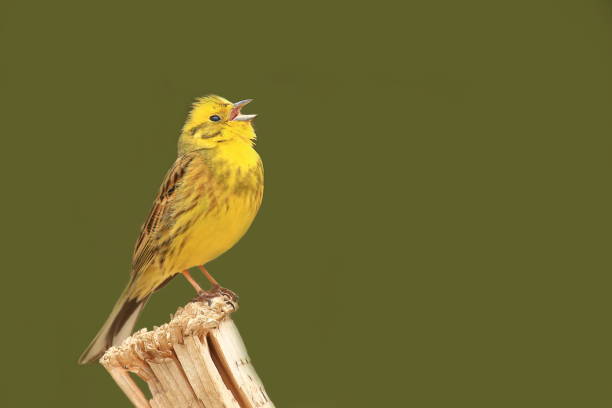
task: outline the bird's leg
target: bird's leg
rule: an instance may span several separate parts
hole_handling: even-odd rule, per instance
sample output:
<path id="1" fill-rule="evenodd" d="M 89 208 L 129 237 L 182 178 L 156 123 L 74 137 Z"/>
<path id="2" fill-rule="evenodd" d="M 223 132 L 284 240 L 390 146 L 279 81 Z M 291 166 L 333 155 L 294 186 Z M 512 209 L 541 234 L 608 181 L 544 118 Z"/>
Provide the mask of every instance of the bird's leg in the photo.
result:
<path id="1" fill-rule="evenodd" d="M 220 287 L 219 283 L 214 279 L 203 265 L 198 265 L 199 268 L 209 282 L 212 284 L 213 288 L 213 289 L 218 288 Z"/>
<path id="2" fill-rule="evenodd" d="M 198 294 L 200 294 L 204 292 L 204 291 L 199 285 L 191 276 L 188 270 L 186 270 L 182 272 L 182 273 L 186 280 L 191 284 Z"/>
<path id="3" fill-rule="evenodd" d="M 220 285 L 212 276 L 206 269 L 203 265 L 199 265 L 198 267 L 210 283 L 211 283 L 212 287 L 210 290 L 203 293 L 197 297 L 204 298 L 209 300 L 217 296 L 224 295 L 230 297 L 234 301 L 238 301 L 238 296 L 234 292 L 228 289 L 221 287 Z"/>

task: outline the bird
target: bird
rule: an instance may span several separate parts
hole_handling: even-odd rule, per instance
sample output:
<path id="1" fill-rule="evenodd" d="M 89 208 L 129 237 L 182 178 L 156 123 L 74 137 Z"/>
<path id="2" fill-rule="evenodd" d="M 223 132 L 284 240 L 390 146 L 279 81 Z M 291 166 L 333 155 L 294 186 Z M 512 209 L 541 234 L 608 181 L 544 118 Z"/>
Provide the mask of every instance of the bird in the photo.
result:
<path id="1" fill-rule="evenodd" d="M 253 100 L 248 99 L 233 103 L 219 95 L 208 95 L 195 100 L 181 131 L 178 141 L 178 157 L 165 176 L 146 221 L 142 227 L 134 248 L 129 282 L 117 301 L 105 323 L 80 357 L 77 363 L 84 364 L 98 360 L 109 347 L 119 344 L 132 333 L 138 317 L 151 295 L 178 274 L 182 274 L 200 295 L 206 293 L 190 275 L 189 270 L 197 266 L 211 283 L 213 291 L 223 289 L 208 272 L 205 265 L 234 246 L 248 230 L 260 208 L 263 195 L 263 163 L 254 147 L 256 136 L 252 121 L 258 115 L 241 113 L 241 109 Z"/>

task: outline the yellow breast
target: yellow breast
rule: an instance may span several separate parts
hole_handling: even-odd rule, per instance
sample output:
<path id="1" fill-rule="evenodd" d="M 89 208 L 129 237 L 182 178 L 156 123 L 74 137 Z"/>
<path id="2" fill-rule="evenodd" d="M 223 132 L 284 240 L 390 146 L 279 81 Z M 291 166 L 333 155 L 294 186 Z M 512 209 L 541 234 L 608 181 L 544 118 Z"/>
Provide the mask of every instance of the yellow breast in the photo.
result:
<path id="1" fill-rule="evenodd" d="M 181 248 L 171 269 L 173 273 L 211 261 L 234 246 L 247 231 L 254 219 L 260 206 L 263 193 L 263 168 L 259 156 L 251 146 L 244 143 L 230 143 L 205 160 L 213 176 L 198 181 L 202 183 L 201 190 L 209 193 L 200 201 L 194 213 L 198 215 L 193 224 L 179 240 L 176 247 Z"/>

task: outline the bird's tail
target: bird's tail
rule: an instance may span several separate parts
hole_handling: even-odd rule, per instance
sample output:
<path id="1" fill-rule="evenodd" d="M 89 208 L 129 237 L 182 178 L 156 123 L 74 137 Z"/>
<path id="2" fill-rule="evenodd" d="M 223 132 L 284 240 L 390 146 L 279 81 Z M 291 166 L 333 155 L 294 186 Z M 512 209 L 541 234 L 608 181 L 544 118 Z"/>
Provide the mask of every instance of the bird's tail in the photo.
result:
<path id="1" fill-rule="evenodd" d="M 116 303 L 111 313 L 98 333 L 80 357 L 78 361 L 79 364 L 85 364 L 99 359 L 109 347 L 119 344 L 131 334 L 138 317 L 150 296 L 149 295 L 142 299 L 134 298 L 130 296 L 130 291 L 133 280 L 132 279 Z"/>

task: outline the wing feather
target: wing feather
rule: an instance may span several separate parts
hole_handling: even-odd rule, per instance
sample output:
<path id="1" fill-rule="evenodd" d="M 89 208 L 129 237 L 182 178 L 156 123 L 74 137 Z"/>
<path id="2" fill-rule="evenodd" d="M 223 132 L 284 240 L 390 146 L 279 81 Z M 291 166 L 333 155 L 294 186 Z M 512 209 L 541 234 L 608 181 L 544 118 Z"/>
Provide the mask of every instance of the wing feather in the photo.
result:
<path id="1" fill-rule="evenodd" d="M 153 259 L 158 249 L 160 231 L 174 225 L 176 218 L 174 208 L 176 203 L 175 199 L 179 195 L 181 188 L 185 188 L 182 183 L 188 173 L 190 167 L 198 157 L 197 153 L 193 152 L 180 156 L 167 173 L 158 193 L 148 217 L 142 228 L 136 243 L 132 259 L 132 274 L 137 274 L 148 266 Z"/>

